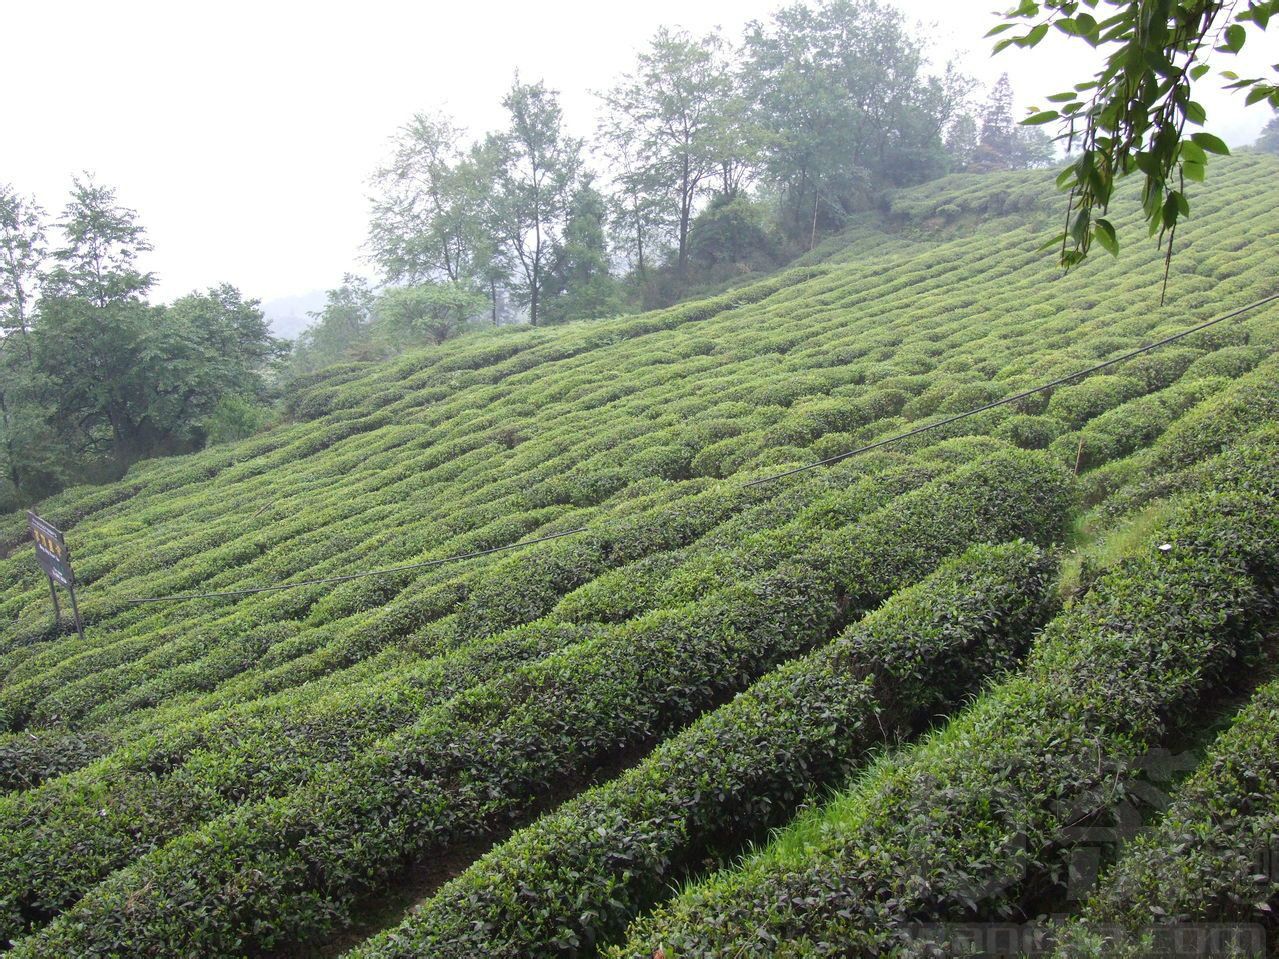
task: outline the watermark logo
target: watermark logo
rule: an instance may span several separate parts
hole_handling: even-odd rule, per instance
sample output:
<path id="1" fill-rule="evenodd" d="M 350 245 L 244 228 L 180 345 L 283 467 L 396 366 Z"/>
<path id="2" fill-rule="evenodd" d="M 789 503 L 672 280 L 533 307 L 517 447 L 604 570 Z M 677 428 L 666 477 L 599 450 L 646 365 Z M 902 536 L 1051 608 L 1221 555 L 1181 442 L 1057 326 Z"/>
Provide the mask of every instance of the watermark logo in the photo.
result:
<path id="1" fill-rule="evenodd" d="M 1163 959 L 1215 959 L 1266 956 L 1267 939 L 1263 926 L 1244 923 L 1169 923 L 1133 929 L 1099 925 L 1073 928 L 1070 939 L 1078 943 L 1080 933 L 1091 949 L 1086 955 L 1110 955 L 1117 952 L 1124 955 L 1156 956 Z M 1006 959 L 1060 955 L 1062 926 L 1055 923 L 950 923 L 918 924 L 904 928 L 901 945 L 909 955 L 923 957 L 980 956 L 986 959 Z"/>
<path id="2" fill-rule="evenodd" d="M 1198 765 L 1200 757 L 1190 752 L 1174 753 L 1165 749 L 1152 749 L 1129 764 L 1115 764 L 1107 771 L 1114 775 L 1113 800 L 1100 808 L 1094 803 L 1064 810 L 1062 821 L 1068 824 L 1061 830 L 1061 843 L 1069 849 L 1066 898 L 1074 903 L 1087 898 L 1096 886 L 1104 857 L 1114 855 L 1119 847 L 1133 838 L 1142 830 L 1144 821 L 1142 807 L 1149 811 L 1162 812 L 1170 805 L 1171 798 L 1167 791 L 1175 781 Z M 1100 812 L 1107 814 L 1108 824 L 1097 824 Z"/>
<path id="3" fill-rule="evenodd" d="M 1018 901 L 1028 883 L 1048 870 L 1073 915 L 1096 891 L 1103 870 L 1120 857 L 1122 846 L 1149 827 L 1152 818 L 1170 807 L 1174 786 L 1203 760 L 1197 753 L 1154 749 L 1138 757 L 1105 758 L 1098 753 L 1077 755 L 1078 782 L 1089 784 L 1069 802 L 1051 806 L 1058 827 L 1047 849 L 1041 835 L 1032 843 L 1022 831 L 1007 834 L 984 868 L 973 872 L 965 885 L 950 889 L 944 898 L 977 914 L 999 901 Z M 899 929 L 901 953 L 912 956 L 1034 957 L 1048 955 L 1194 957 L 1258 957 L 1268 955 L 1265 926 L 1253 923 L 1153 922 L 1142 929 L 1081 923 L 1076 919 L 1057 915 L 1047 922 L 948 922 L 911 925 Z M 1279 883 L 1279 836 L 1255 850 L 1220 850 L 1249 860 L 1258 883 Z M 916 793 L 916 802 L 932 802 L 927 788 Z M 923 859 L 917 861 L 922 875 L 931 873 Z M 1053 847 L 1059 852 L 1054 872 Z"/>

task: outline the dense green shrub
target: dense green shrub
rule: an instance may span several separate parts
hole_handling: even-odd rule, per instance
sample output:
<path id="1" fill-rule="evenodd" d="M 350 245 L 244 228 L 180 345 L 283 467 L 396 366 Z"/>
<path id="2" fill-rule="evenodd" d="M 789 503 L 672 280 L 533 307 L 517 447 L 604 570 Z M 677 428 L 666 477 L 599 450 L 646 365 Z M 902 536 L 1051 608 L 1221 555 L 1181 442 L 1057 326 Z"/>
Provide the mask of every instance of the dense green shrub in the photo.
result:
<path id="1" fill-rule="evenodd" d="M 567 652 L 553 655 L 471 690 L 364 753 L 279 801 L 243 806 L 204 828 L 189 832 L 97 885 L 69 912 L 28 943 L 41 952 L 192 949 L 209 956 L 314 937 L 342 921 L 359 894 L 386 882 L 406 855 L 418 855 L 525 817 L 541 791 L 586 772 L 596 762 L 692 718 L 724 694 L 741 688 L 777 662 L 820 642 L 847 611 L 866 611 L 970 542 L 1026 536 L 1049 543 L 1059 535 L 1073 502 L 1068 478 L 1033 453 L 1000 453 L 909 493 L 851 526 L 827 534 L 801 558 L 740 586 L 718 591 L 701 603 L 650 613 Z M 49 911 L 50 902 L 30 899 L 19 880 L 0 893 L 0 910 L 10 936 Z M 201 920 L 174 927 L 166 917 L 169 896 L 199 897 Z M 247 898 L 237 888 L 246 869 L 255 876 Z M 227 859 L 209 855 L 216 848 L 236 851 Z"/>
<path id="2" fill-rule="evenodd" d="M 1047 414 L 1065 423 L 1076 427 L 1136 396 L 1143 392 L 1143 383 L 1139 380 L 1125 375 L 1109 374 L 1097 374 L 1080 382 L 1061 387 L 1054 392 L 1047 406 Z"/>
<path id="3" fill-rule="evenodd" d="M 1145 448 L 1162 436 L 1169 426 L 1184 413 L 1226 386 L 1228 382 L 1221 378 L 1202 378 L 1183 384 L 1178 383 L 1156 392 L 1129 401 L 1090 420 L 1083 429 L 1061 436 L 1050 445 L 1050 450 L 1064 462 L 1084 471 Z"/>
<path id="4" fill-rule="evenodd" d="M 1148 393 L 1164 389 L 1177 381 L 1200 359 L 1208 355 L 1204 350 L 1180 346 L 1176 344 L 1135 357 L 1123 365 L 1123 375 L 1141 382 L 1143 390 Z"/>
<path id="5" fill-rule="evenodd" d="M 994 435 L 1024 449 L 1045 449 L 1062 434 L 1063 426 L 1058 420 L 1045 416 L 1023 415 L 1011 416 L 994 431 Z"/>
<path id="6" fill-rule="evenodd" d="M 1265 238 L 1279 229 L 1274 158 L 1227 157 L 1178 240 L 1189 266 L 1172 274 L 1162 307 L 1160 252 L 1140 245 L 1062 277 L 1036 248 L 1049 223 L 1035 211 L 1052 193 L 1051 172 L 949 178 L 896 197 L 905 218 L 870 211 L 791 271 L 665 311 L 546 329 L 506 327 L 378 364 L 354 364 L 299 383 L 288 399 L 291 421 L 192 455 L 136 464 L 119 484 L 65 490 L 39 508 L 69 533 L 87 638 L 51 621 L 46 583 L 27 548 L 22 514 L 0 517 L 0 938 L 51 925 L 49 953 L 78 954 L 128 928 L 155 943 L 198 928 L 209 895 L 208 928 L 248 929 L 236 955 L 288 937 L 283 928 L 330 929 L 395 880 L 404 859 L 445 849 L 447 858 L 581 790 L 600 767 L 692 722 L 777 663 L 829 638 L 840 619 L 877 604 L 977 539 L 1052 535 L 1070 518 L 1085 539 L 1115 519 L 1136 530 L 1169 492 L 1205 492 L 1255 470 L 1274 419 L 1279 310 L 1263 308 L 1083 381 L 747 492 L 744 482 L 889 438 L 987 398 L 1007 396 L 1113 357 L 1254 299 L 1274 283 Z M 582 527 L 589 532 L 492 556 L 232 598 L 133 606 L 130 598 L 258 587 L 445 559 Z M 743 608 L 825 626 L 714 631 Z M 1086 450 L 1079 483 L 1095 511 L 1077 517 L 1066 488 L 1080 437 Z M 818 607 L 767 606 L 762 583 L 788 584 Z M 951 225 L 923 224 L 940 205 L 963 211 Z M 1057 461 L 1008 454 L 1008 445 L 1050 449 Z M 562 692 L 557 713 L 537 684 Z M 187 942 L 169 951 L 199 955 L 205 947 Z M 1081 586 L 1102 575 L 1090 558 Z"/>
<path id="7" fill-rule="evenodd" d="M 397 671 L 390 679 L 349 687 L 316 703 L 287 702 L 255 714 L 243 713 L 221 728 L 191 724 L 168 729 L 156 736 L 132 745 L 90 769 L 0 805 L 0 815 L 9 827 L 0 842 L 0 901 L 12 896 L 32 915 L 59 911 L 112 869 L 200 823 L 247 802 L 283 794 L 314 777 L 327 764 L 347 760 L 399 728 L 409 725 L 426 709 L 518 667 L 591 638 L 592 630 L 550 621 L 541 621 L 460 648 L 456 653 Z"/>
<path id="8" fill-rule="evenodd" d="M 1226 447 L 1243 433 L 1279 417 L 1279 392 L 1273 388 L 1279 374 L 1279 358 L 1273 356 L 1229 390 L 1181 418 L 1161 437 L 1150 464 L 1155 469 L 1166 470 L 1179 468 L 1208 457 Z"/>
<path id="9" fill-rule="evenodd" d="M 871 469 L 845 485 L 835 479 L 838 473 L 815 476 L 792 492 L 741 513 L 690 548 L 656 554 L 602 574 L 566 596 L 553 610 L 553 614 L 571 622 L 619 622 L 655 608 L 697 600 L 752 573 L 759 572 L 793 555 L 816 531 L 836 529 L 945 474 L 949 469 L 897 458 L 888 460 L 887 468 Z M 981 454 L 974 452 L 963 461 Z M 858 467 L 871 467 L 866 461 Z"/>
<path id="10" fill-rule="evenodd" d="M 1255 643 L 1255 630 L 1274 612 L 1279 575 L 1279 518 L 1269 509 L 1279 478 L 1274 460 L 1257 465 L 1252 480 L 1269 491 L 1205 495 L 1185 505 L 1142 554 L 1106 573 L 1078 605 L 1062 615 L 1038 642 L 1024 674 L 999 686 L 943 731 L 896 761 L 882 763 L 823 815 L 806 821 L 774 851 L 691 890 L 638 923 L 621 955 L 648 956 L 660 945 L 668 955 L 806 955 L 874 952 L 945 934 L 944 923 L 995 920 L 1012 912 L 1028 886 L 1061 882 L 1066 829 L 1082 815 L 1103 815 L 1113 801 L 1114 783 L 1130 773 L 1146 748 L 1157 745 L 1168 720 L 1184 714 Z"/>
<path id="11" fill-rule="evenodd" d="M 66 772 L 77 769 L 108 751 L 112 739 L 102 733 L 65 731 L 58 729 L 43 729 L 0 735 L 0 792 L 26 789 Z"/>
<path id="12" fill-rule="evenodd" d="M 1013 664 L 1033 629 L 1045 616 L 1050 594 L 1049 562 L 1032 546 L 976 547 L 914 587 L 902 591 L 827 646 L 770 674 L 737 698 L 662 745 L 638 767 L 564 805 L 488 855 L 422 907 L 412 919 L 357 951 L 362 956 L 471 956 L 584 955 L 621 932 L 626 922 L 674 881 L 718 854 L 721 862 L 738 841 L 782 820 L 799 802 L 861 760 L 878 742 L 909 734 L 923 720 L 958 703 L 986 679 Z"/>
<path id="13" fill-rule="evenodd" d="M 1232 379 L 1241 377 L 1252 371 L 1267 355 L 1267 350 L 1254 346 L 1227 347 L 1202 355 L 1190 365 L 1183 377 L 1189 380 L 1205 377 L 1221 376 Z"/>

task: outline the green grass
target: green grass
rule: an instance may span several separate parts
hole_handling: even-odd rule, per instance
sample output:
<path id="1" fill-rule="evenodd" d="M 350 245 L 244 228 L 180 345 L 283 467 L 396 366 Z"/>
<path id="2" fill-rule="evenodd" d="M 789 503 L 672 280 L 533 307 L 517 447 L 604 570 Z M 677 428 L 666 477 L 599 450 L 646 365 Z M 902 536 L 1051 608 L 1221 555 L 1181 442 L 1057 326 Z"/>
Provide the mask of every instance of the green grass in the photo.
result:
<path id="1" fill-rule="evenodd" d="M 1095 576 L 1147 546 L 1150 534 L 1167 516 L 1171 504 L 1161 500 L 1123 519 L 1116 526 L 1100 527 L 1087 516 L 1077 517 L 1069 536 L 1070 553 L 1064 562 L 1059 582 L 1059 593 L 1065 600 L 1082 594 Z"/>
<path id="2" fill-rule="evenodd" d="M 1139 245 L 1064 276 L 1035 248 L 1061 212 L 1047 173 L 951 177 L 905 193 L 789 270 L 711 298 L 644 315 L 548 329 L 496 329 L 381 364 L 351 364 L 308 377 L 288 397 L 289 422 L 244 441 L 137 466 L 117 485 L 67 490 L 40 508 L 67 532 L 81 581 L 86 640 L 52 624 L 46 586 L 25 545 L 23 516 L 1 517 L 0 646 L 0 934 L 19 955 L 240 955 L 348 941 L 389 891 L 471 866 L 408 919 L 361 947 L 372 956 L 425 942 L 444 955 L 457 924 L 492 918 L 458 953 L 583 955 L 620 940 L 689 877 L 723 866 L 888 745 L 905 747 L 1022 661 L 1000 592 L 971 608 L 962 628 L 1010 651 L 987 671 L 968 646 L 947 697 L 934 670 L 893 676 L 875 688 L 874 730 L 851 692 L 837 721 L 793 679 L 896 610 L 895 634 L 921 664 L 940 613 L 917 598 L 949 558 L 1024 538 L 1064 565 L 1058 588 L 1073 609 L 1143 552 L 1188 497 L 1212 496 L 1228 456 L 1244 460 L 1279 414 L 1279 309 L 1268 307 L 1092 377 L 821 470 L 756 487 L 744 483 L 930 422 L 1093 364 L 1274 291 L 1272 238 L 1279 229 L 1279 161 L 1253 155 L 1223 161 L 1180 236 L 1166 304 L 1159 251 Z M 425 561 L 580 528 L 584 533 L 497 555 L 348 582 L 218 600 L 132 605 L 130 598 L 246 588 Z M 633 817 L 660 806 L 664 832 L 626 862 L 595 835 L 634 843 Z M 698 750 L 714 749 L 721 807 L 685 786 Z M 523 917 L 502 891 L 523 885 L 546 910 Z M 748 736 L 758 709 L 794 738 Z M 473 865 L 458 857 L 514 830 L 510 840 Z M 782 850 L 818 823 L 813 813 L 780 840 Z M 959 743 L 944 727 L 928 746 L 945 754 Z"/>

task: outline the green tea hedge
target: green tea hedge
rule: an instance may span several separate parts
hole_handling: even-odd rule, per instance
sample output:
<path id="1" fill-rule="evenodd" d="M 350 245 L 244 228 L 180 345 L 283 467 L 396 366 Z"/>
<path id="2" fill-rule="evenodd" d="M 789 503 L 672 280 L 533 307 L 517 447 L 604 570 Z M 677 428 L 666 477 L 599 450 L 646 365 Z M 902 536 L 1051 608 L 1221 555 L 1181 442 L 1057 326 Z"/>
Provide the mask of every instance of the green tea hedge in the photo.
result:
<path id="1" fill-rule="evenodd" d="M 1176 935 L 1178 925 L 1203 928 L 1220 927 L 1224 943 L 1231 927 L 1241 927 L 1241 941 L 1273 940 L 1279 903 L 1279 877 L 1276 873 L 1279 836 L 1279 683 L 1272 682 L 1259 689 L 1228 730 L 1213 743 L 1202 766 L 1177 791 L 1172 804 L 1152 830 L 1131 840 L 1078 921 L 1058 933 L 1060 956 L 1144 956 L 1160 934 Z"/>
<path id="2" fill-rule="evenodd" d="M 46 583 L 26 544 L 24 515 L 0 516 L 0 938 L 64 937 L 49 952 L 249 953 L 368 919 L 365 906 L 400 886 L 406 862 L 429 872 L 464 866 L 472 848 L 593 787 L 788 660 L 822 646 L 844 625 L 985 539 L 1066 537 L 1091 559 L 1070 565 L 1079 589 L 1098 582 L 1108 542 L 1133 536 L 1171 494 L 1204 493 L 1255 468 L 1259 441 L 1274 424 L 1279 308 L 1265 307 L 1090 377 L 839 463 L 752 488 L 746 482 L 826 458 L 1112 358 L 1273 291 L 1279 159 L 1256 154 L 1226 157 L 1179 235 L 1180 265 L 1164 285 L 1159 250 L 1139 245 L 1062 277 L 1037 247 L 1050 226 L 1051 171 L 952 176 L 894 197 L 891 211 L 863 211 L 792 270 L 665 311 L 551 327 L 485 330 L 384 363 L 353 364 L 306 379 L 289 396 L 292 420 L 243 441 L 135 465 L 119 483 L 65 490 L 38 507 L 69 535 L 87 636 L 52 620 Z M 588 532 L 491 556 L 273 592 L 135 605 L 133 598 L 249 589 L 430 561 L 579 528 Z M 1118 229 L 1134 226 L 1140 207 L 1116 203 Z M 1085 516 L 1063 477 L 1077 466 Z M 976 468 L 988 490 L 966 489 Z"/>
<path id="3" fill-rule="evenodd" d="M 1018 452 L 998 454 L 905 495 L 847 529 L 827 534 L 807 556 L 696 604 L 648 614 L 570 652 L 548 657 L 467 692 L 367 752 L 277 801 L 246 805 L 205 827 L 188 833 L 92 888 L 81 902 L 24 948 L 81 951 L 195 949 L 205 955 L 233 953 L 255 942 L 260 949 L 315 936 L 342 922 L 360 895 L 390 880 L 402 861 L 526 817 L 541 792 L 581 775 L 620 750 L 642 744 L 696 715 L 780 661 L 823 641 L 846 610 L 865 611 L 975 540 L 1000 541 L 1023 535 L 1050 542 L 1063 527 L 1073 499 L 1069 478 L 1039 455 Z M 48 914 L 49 905 L 24 892 L 19 856 L 17 881 L 5 888 L 0 908 L 12 939 Z M 199 921 L 172 922 L 167 904 L 173 894 L 200 900 Z M 236 850 L 224 859 L 215 850 Z"/>
<path id="4" fill-rule="evenodd" d="M 946 922 L 1005 921 L 1018 915 L 1023 894 L 1063 880 L 1067 828 L 1112 804 L 1115 786 L 1148 748 L 1157 745 L 1170 717 L 1181 717 L 1257 643 L 1256 631 L 1275 611 L 1279 569 L 1279 517 L 1271 507 L 1274 494 L 1238 491 L 1202 495 L 1188 503 L 1148 544 L 1146 552 L 1105 574 L 1079 603 L 1054 621 L 1038 643 L 1023 674 L 998 687 L 936 737 L 875 769 L 825 815 L 810 820 L 777 850 L 691 890 L 637 923 L 618 955 L 649 956 L 660 946 L 669 956 L 863 954 L 945 937 Z M 1254 479 L 1274 490 L 1279 464 L 1272 458 L 1256 467 Z"/>
<path id="5" fill-rule="evenodd" d="M 1013 665 L 1050 604 L 1052 564 L 1036 548 L 1024 544 L 971 549 L 918 584 L 900 592 L 829 645 L 768 675 L 740 696 L 661 745 L 642 764 L 547 815 L 484 858 L 428 902 L 406 922 L 356 951 L 361 957 L 585 955 L 617 936 L 629 921 L 681 877 L 732 851 L 742 839 L 784 819 L 800 802 L 862 760 L 879 743 L 905 736 L 937 713 L 953 707 L 988 679 Z"/>

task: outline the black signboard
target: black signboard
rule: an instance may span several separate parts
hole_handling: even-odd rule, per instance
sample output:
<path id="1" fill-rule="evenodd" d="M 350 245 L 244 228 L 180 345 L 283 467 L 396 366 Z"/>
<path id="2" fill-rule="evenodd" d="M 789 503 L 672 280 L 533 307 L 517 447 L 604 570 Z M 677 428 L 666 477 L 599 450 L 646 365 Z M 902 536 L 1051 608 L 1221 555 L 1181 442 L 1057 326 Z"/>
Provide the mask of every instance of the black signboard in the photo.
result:
<path id="1" fill-rule="evenodd" d="M 28 512 L 29 527 L 35 546 L 37 560 L 48 576 L 60 584 L 69 588 L 74 585 L 74 577 L 70 561 L 70 555 L 62 532 L 34 513 Z"/>
<path id="2" fill-rule="evenodd" d="M 70 592 L 77 630 L 83 639 L 83 627 L 80 619 L 70 552 L 66 545 L 63 533 L 51 524 L 33 512 L 28 511 L 28 524 L 35 548 L 36 559 L 49 578 L 50 588 L 55 610 L 55 620 L 60 619 L 55 583 L 66 587 Z"/>

